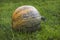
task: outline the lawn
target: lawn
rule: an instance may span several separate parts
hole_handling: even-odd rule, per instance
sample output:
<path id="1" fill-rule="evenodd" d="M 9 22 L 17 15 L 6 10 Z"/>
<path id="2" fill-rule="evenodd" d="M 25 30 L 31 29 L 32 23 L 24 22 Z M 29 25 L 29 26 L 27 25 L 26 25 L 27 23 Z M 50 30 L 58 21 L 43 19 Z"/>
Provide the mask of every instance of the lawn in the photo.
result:
<path id="1" fill-rule="evenodd" d="M 0 0 L 0 40 L 60 40 L 60 0 Z M 12 23 L 11 19 L 12 20 L 11 18 L 14 11 L 17 7 L 18 7 L 23 5 L 31 5 L 37 8 L 37 9 L 40 13 L 40 14 L 46 18 L 46 19 L 45 23 L 44 21 L 41 21 L 41 30 L 31 33 L 33 34 L 25 33 L 17 32 L 13 31 L 11 27 L 12 27 L 11 21 Z"/>

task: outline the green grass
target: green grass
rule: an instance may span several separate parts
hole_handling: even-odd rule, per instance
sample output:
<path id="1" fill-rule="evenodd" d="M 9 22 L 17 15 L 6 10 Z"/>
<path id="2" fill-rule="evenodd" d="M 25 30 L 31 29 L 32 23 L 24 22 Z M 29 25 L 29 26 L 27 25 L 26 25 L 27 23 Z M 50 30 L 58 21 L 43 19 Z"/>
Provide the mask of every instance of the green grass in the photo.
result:
<path id="1" fill-rule="evenodd" d="M 27 0 L 0 0 L 0 40 L 60 40 L 60 0 L 29 0 L 31 1 Z M 37 9 L 40 13 L 42 15 L 46 18 L 46 22 L 42 21 L 41 24 L 41 30 L 39 31 L 34 32 L 31 34 L 23 33 L 23 34 L 19 32 L 15 32 L 10 28 L 12 27 L 11 22 L 11 17 L 14 11 L 17 7 L 22 6 L 23 5 L 31 5 L 37 8 Z"/>

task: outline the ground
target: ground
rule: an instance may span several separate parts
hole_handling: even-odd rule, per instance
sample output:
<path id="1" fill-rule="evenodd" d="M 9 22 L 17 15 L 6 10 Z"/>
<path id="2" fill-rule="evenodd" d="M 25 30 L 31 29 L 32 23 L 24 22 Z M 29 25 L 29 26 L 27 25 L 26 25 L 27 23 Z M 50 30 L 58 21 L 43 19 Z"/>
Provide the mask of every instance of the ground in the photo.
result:
<path id="1" fill-rule="evenodd" d="M 60 40 L 60 0 L 0 0 L 0 40 Z M 41 21 L 41 30 L 31 33 L 33 34 L 25 33 L 17 32 L 13 31 L 11 27 L 12 27 L 12 25 L 11 21 L 12 23 L 11 18 L 14 11 L 17 7 L 18 7 L 23 5 L 31 5 L 37 8 L 37 9 L 40 13 L 42 15 L 46 18 L 46 21 Z"/>

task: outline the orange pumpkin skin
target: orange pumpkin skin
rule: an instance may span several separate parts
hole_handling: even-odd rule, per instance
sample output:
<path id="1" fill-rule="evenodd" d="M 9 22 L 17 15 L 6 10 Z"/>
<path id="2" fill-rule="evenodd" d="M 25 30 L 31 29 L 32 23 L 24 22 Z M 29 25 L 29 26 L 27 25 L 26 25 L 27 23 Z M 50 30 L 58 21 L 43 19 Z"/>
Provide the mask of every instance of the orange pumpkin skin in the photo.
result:
<path id="1" fill-rule="evenodd" d="M 39 24 L 40 26 L 41 17 L 39 13 L 35 7 L 31 6 L 25 6 L 27 5 L 19 7 L 14 11 L 14 12 L 12 16 L 12 28 L 18 30 L 29 31 L 27 30 L 32 31 L 33 31 L 40 28 Z"/>

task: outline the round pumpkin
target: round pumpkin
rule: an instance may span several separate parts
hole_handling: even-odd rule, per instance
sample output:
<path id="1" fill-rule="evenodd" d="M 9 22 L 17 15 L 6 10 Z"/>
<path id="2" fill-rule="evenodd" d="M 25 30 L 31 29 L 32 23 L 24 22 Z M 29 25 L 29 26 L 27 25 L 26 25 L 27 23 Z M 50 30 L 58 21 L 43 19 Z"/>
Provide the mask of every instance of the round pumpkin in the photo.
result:
<path id="1" fill-rule="evenodd" d="M 24 5 L 25 6 L 18 7 L 14 12 L 12 16 L 12 28 L 16 30 L 23 31 L 35 31 L 39 29 L 40 27 L 41 16 L 37 9 L 36 8 L 32 6 Z"/>

